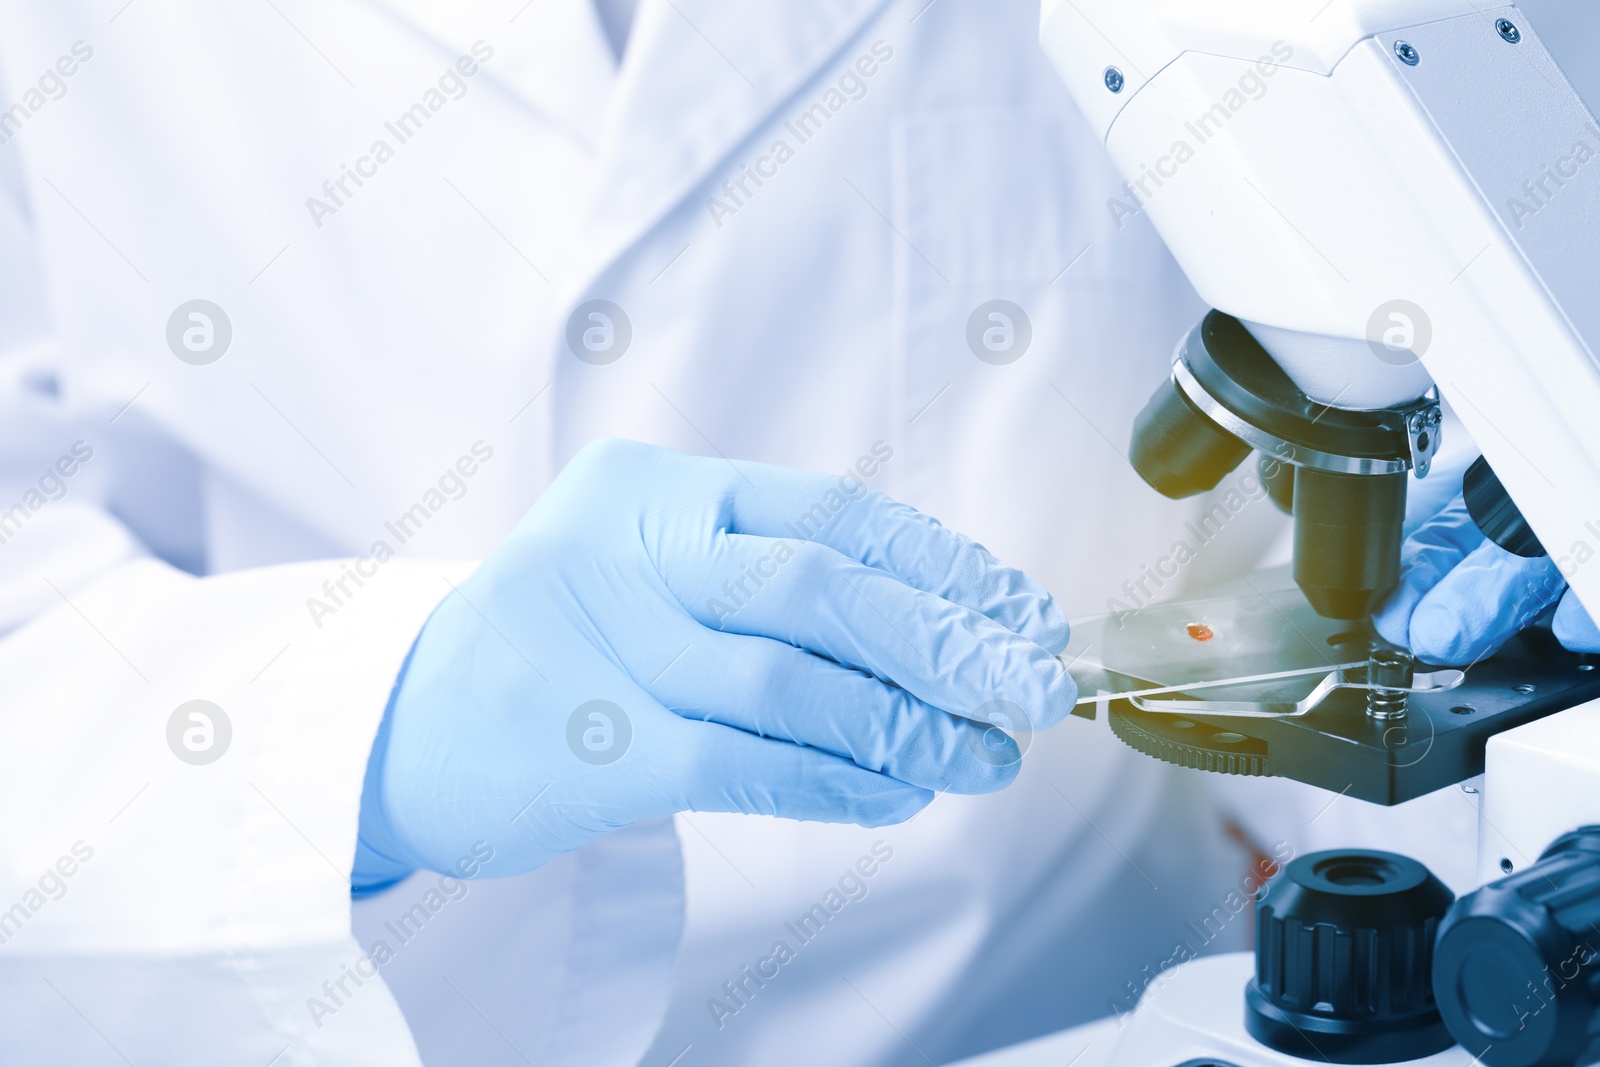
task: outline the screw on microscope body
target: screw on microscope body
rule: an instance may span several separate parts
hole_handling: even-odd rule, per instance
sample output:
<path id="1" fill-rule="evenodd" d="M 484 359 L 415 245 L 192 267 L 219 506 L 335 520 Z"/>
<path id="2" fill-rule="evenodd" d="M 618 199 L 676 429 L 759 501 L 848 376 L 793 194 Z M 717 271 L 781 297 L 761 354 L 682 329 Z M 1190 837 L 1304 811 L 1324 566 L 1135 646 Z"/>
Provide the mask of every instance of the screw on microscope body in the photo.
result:
<path id="1" fill-rule="evenodd" d="M 1399 649 L 1374 649 L 1370 655 L 1367 670 L 1368 685 L 1396 687 L 1367 690 L 1367 715 L 1373 720 L 1392 720 L 1404 718 L 1407 712 L 1407 690 L 1412 686 L 1414 659 L 1410 653 Z"/>
<path id="2" fill-rule="evenodd" d="M 1104 73 L 1104 83 L 1108 90 L 1115 94 L 1121 92 L 1125 84 L 1125 78 L 1121 71 L 1115 66 L 1107 67 Z"/>
<path id="3" fill-rule="evenodd" d="M 1521 36 L 1519 28 L 1510 20 L 1502 18 L 1496 22 L 1496 28 L 1502 38 L 1509 43 L 1516 44 L 1520 42 Z"/>
<path id="4" fill-rule="evenodd" d="M 1397 41 L 1394 46 L 1395 53 L 1404 63 L 1410 66 L 1417 66 L 1420 61 L 1420 54 L 1414 46 L 1404 41 Z"/>
<path id="5" fill-rule="evenodd" d="M 1522 683 L 1513 687 L 1514 692 L 1523 695 L 1530 695 L 1537 691 L 1537 686 L 1530 683 Z"/>

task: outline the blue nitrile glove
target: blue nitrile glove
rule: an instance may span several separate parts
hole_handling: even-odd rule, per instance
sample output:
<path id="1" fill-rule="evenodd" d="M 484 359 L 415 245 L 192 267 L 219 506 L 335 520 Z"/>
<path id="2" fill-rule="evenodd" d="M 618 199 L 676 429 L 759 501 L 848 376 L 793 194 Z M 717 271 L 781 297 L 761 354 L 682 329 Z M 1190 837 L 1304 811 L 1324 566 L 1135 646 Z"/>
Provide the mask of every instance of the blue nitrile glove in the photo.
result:
<path id="1" fill-rule="evenodd" d="M 481 841 L 493 848 L 492 876 L 525 872 L 616 828 L 681 811 L 743 812 L 872 826 L 907 820 L 941 791 L 980 793 L 1005 787 L 1018 771 L 1019 746 L 991 723 L 1028 732 L 1054 724 L 1071 710 L 1077 690 L 1056 655 L 1068 641 L 1067 619 L 1042 588 L 970 540 L 848 477 L 686 456 L 631 442 L 605 440 L 582 450 L 495 553 L 435 610 L 416 641 L 374 747 L 363 797 L 355 879 L 358 891 L 379 889 L 418 866 L 448 872 Z"/>
<path id="2" fill-rule="evenodd" d="M 1595 624 L 1574 592 L 1569 589 L 1562 599 L 1552 619 L 1552 631 L 1563 646 L 1575 652 L 1600 653 L 1600 630 Z"/>
<path id="3" fill-rule="evenodd" d="M 1478 530 L 1460 493 L 1448 504 L 1409 535 L 1402 551 L 1401 581 L 1374 618 L 1377 629 L 1385 639 L 1410 648 L 1419 658 L 1440 665 L 1467 665 L 1488 656 L 1558 601 L 1567 587 L 1555 563 L 1547 557 L 1523 558 L 1498 547 Z M 1568 595 L 1555 616 L 1556 635 L 1571 649 L 1600 651 L 1600 638 L 1575 597 Z M 1582 647 L 1586 635 L 1594 648 Z"/>

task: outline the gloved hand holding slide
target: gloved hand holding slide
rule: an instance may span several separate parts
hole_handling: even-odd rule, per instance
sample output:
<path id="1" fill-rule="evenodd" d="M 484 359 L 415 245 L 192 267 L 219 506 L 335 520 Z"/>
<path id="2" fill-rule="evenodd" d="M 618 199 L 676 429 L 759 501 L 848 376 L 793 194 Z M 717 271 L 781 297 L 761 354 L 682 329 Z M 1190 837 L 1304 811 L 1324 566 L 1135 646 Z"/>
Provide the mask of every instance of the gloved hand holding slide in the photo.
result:
<path id="1" fill-rule="evenodd" d="M 1044 589 L 970 540 L 852 479 L 748 463 L 688 457 L 632 442 L 607 441 L 583 449 L 499 549 L 434 611 L 412 650 L 375 745 L 364 794 L 355 882 L 359 890 L 380 888 L 419 866 L 444 870 L 479 840 L 494 846 L 493 875 L 528 871 L 613 829 L 686 810 L 757 813 L 800 819 L 880 825 L 910 818 L 939 792 L 982 793 L 1002 788 L 1016 776 L 1021 752 L 1006 732 L 1042 730 L 1068 714 L 1076 698 L 1074 683 L 1055 655 L 1068 641 L 1067 619 Z"/>

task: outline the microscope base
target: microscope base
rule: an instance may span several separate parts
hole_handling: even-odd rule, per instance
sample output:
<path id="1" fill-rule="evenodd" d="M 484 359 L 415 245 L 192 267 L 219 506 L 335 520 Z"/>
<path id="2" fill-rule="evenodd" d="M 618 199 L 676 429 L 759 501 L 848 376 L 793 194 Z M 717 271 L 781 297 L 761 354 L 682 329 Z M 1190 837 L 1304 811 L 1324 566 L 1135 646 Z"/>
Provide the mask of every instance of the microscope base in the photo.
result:
<path id="1" fill-rule="evenodd" d="M 1304 1067 L 1313 1062 L 1267 1049 L 1247 1033 L 1244 1022 L 1244 989 L 1254 973 L 1255 961 L 1251 953 L 1234 953 L 1198 959 L 1165 972 L 1152 983 L 1135 1013 L 1123 1019 L 1120 1031 L 1104 1063 L 1105 1067 Z M 1406 1061 L 1397 1067 L 1470 1067 L 1475 1059 L 1457 1046 L 1427 1058 Z"/>

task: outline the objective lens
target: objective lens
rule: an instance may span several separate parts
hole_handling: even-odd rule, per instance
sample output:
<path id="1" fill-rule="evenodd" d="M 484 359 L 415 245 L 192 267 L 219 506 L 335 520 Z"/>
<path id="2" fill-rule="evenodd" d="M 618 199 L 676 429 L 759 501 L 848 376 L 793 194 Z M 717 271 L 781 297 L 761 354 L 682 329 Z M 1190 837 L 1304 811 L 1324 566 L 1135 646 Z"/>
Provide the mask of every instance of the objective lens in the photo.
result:
<path id="1" fill-rule="evenodd" d="M 1262 453 L 1258 458 L 1257 465 L 1258 475 L 1273 502 L 1283 513 L 1293 515 L 1294 467 L 1278 458 Z"/>
<path id="2" fill-rule="evenodd" d="M 1170 378 L 1159 387 L 1135 421 L 1130 450 L 1131 464 L 1146 482 L 1169 499 L 1179 499 L 1210 491 L 1250 453 L 1250 447 L 1223 429 L 1196 408 Z"/>
<path id="3" fill-rule="evenodd" d="M 1329 618 L 1354 620 L 1368 617 L 1398 580 L 1408 475 L 1349 475 L 1302 467 L 1296 469 L 1293 496 L 1295 520 L 1294 579 L 1319 614 Z"/>

